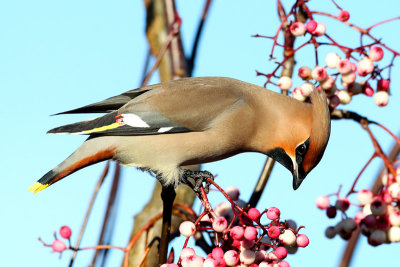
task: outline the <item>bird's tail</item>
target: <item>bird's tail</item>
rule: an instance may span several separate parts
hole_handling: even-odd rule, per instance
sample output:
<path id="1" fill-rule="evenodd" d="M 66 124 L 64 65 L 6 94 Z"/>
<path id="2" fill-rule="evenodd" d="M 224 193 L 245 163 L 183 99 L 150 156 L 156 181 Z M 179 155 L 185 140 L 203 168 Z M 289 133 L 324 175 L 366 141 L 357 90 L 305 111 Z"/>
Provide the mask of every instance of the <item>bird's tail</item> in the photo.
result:
<path id="1" fill-rule="evenodd" d="M 29 191 L 36 193 L 44 189 L 50 185 L 56 182 L 78 170 L 85 167 L 96 163 L 102 161 L 113 158 L 115 150 L 114 145 L 109 141 L 113 138 L 107 137 L 100 137 L 96 138 L 91 138 L 85 141 L 77 150 L 61 163 L 53 169 L 47 173 L 34 184 L 30 187 Z"/>

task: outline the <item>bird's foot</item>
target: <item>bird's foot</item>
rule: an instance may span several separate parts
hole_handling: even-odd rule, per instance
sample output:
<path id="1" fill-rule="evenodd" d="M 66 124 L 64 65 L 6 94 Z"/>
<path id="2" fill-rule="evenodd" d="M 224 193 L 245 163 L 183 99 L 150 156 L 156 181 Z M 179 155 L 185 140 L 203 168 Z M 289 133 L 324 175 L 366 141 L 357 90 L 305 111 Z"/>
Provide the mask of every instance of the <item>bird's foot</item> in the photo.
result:
<path id="1" fill-rule="evenodd" d="M 210 183 L 208 179 L 214 180 L 214 177 L 210 172 L 206 171 L 194 171 L 186 169 L 184 169 L 180 177 L 180 182 L 189 186 L 193 189 L 196 194 L 200 194 L 200 189 L 203 187 L 206 193 L 208 194 L 210 185 Z M 192 183 L 189 179 L 189 178 L 193 179 L 195 183 Z"/>

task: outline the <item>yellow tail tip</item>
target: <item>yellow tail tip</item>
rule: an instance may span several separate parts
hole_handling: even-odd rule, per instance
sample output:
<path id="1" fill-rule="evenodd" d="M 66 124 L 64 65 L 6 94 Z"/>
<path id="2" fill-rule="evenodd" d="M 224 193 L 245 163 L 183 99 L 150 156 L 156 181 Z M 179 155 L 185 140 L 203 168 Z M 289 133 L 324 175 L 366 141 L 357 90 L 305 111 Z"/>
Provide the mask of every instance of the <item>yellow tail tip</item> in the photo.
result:
<path id="1" fill-rule="evenodd" d="M 49 186 L 49 184 L 42 184 L 38 182 L 37 182 L 31 186 L 28 191 L 33 192 L 33 194 L 35 194 Z"/>

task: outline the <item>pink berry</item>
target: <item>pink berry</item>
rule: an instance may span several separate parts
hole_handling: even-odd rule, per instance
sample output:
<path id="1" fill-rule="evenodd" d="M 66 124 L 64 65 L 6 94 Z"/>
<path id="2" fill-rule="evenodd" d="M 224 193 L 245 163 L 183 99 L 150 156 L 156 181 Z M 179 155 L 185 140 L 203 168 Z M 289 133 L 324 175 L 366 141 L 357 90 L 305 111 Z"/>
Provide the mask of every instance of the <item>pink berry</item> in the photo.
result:
<path id="1" fill-rule="evenodd" d="M 352 66 L 351 62 L 347 59 L 341 59 L 337 65 L 336 67 L 339 73 L 343 74 L 347 74 L 351 72 L 352 70 Z"/>
<path id="2" fill-rule="evenodd" d="M 189 221 L 185 221 L 181 223 L 179 227 L 179 230 L 182 235 L 187 237 L 191 236 L 195 233 L 196 229 L 196 227 L 193 222 Z"/>
<path id="3" fill-rule="evenodd" d="M 290 264 L 286 261 L 281 261 L 278 263 L 278 267 L 290 267 Z"/>
<path id="4" fill-rule="evenodd" d="M 221 247 L 217 247 L 212 250 L 212 255 L 214 259 L 223 258 L 224 254 L 224 252 L 222 248 Z"/>
<path id="5" fill-rule="evenodd" d="M 326 210 L 327 217 L 330 218 L 335 218 L 337 213 L 337 210 L 335 206 L 329 206 Z"/>
<path id="6" fill-rule="evenodd" d="M 159 267 L 180 267 L 176 264 L 172 263 L 167 263 L 169 264 L 166 263 L 164 264 L 163 264 Z"/>
<path id="7" fill-rule="evenodd" d="M 378 79 L 377 86 L 377 90 L 380 91 L 386 91 L 388 90 L 390 85 L 390 81 L 386 79 L 380 79 L 379 81 Z"/>
<path id="8" fill-rule="evenodd" d="M 240 242 L 240 247 L 244 249 L 249 249 L 253 248 L 253 247 L 255 243 L 255 241 L 254 240 L 244 239 Z"/>
<path id="9" fill-rule="evenodd" d="M 362 84 L 363 93 L 368 96 L 370 97 L 373 96 L 374 92 L 374 90 L 368 82 L 361 82 Z"/>
<path id="10" fill-rule="evenodd" d="M 250 208 L 248 212 L 248 214 L 251 220 L 256 221 L 256 223 L 259 219 L 261 215 L 260 211 L 258 209 L 254 208 Z"/>
<path id="11" fill-rule="evenodd" d="M 328 75 L 327 79 L 324 81 L 320 83 L 321 88 L 324 90 L 328 90 L 330 91 L 335 86 L 335 82 L 334 78 L 330 75 Z"/>
<path id="12" fill-rule="evenodd" d="M 223 217 L 216 217 L 212 225 L 213 229 L 217 232 L 222 232 L 226 229 L 228 225 L 227 220 Z"/>
<path id="13" fill-rule="evenodd" d="M 183 248 L 180 254 L 180 258 L 183 259 L 187 257 L 195 255 L 195 252 L 193 248 L 187 247 L 185 248 Z"/>
<path id="14" fill-rule="evenodd" d="M 268 235 L 269 237 L 274 239 L 279 237 L 280 233 L 280 228 L 277 226 L 271 226 L 268 230 Z"/>
<path id="15" fill-rule="evenodd" d="M 309 240 L 307 236 L 303 234 L 301 234 L 297 237 L 296 242 L 299 247 L 304 247 L 308 246 L 309 242 Z"/>
<path id="16" fill-rule="evenodd" d="M 53 251 L 55 252 L 62 253 L 67 248 L 65 242 L 61 240 L 57 239 L 55 240 L 54 240 L 51 246 Z"/>
<path id="17" fill-rule="evenodd" d="M 365 76 L 373 72 L 374 68 L 374 64 L 373 61 L 366 57 L 365 57 L 359 61 L 358 64 L 357 70 L 357 74 L 364 77 Z"/>
<path id="18" fill-rule="evenodd" d="M 339 20 L 340 20 L 344 22 L 348 21 L 350 17 L 350 13 L 346 10 L 341 10 L 338 15 Z"/>
<path id="19" fill-rule="evenodd" d="M 378 46 L 374 46 L 370 48 L 370 52 L 368 57 L 373 61 L 379 61 L 383 58 L 384 54 L 384 52 L 382 48 Z"/>
<path id="20" fill-rule="evenodd" d="M 255 251 L 251 250 L 243 250 L 240 254 L 240 259 L 241 263 L 248 265 L 254 263 L 255 259 Z"/>
<path id="21" fill-rule="evenodd" d="M 274 252 L 274 253 L 277 257 L 278 259 L 282 259 L 286 258 L 287 254 L 287 251 L 285 247 L 280 247 L 282 246 L 278 247 L 277 247 Z"/>
<path id="22" fill-rule="evenodd" d="M 311 77 L 312 69 L 308 67 L 304 66 L 303 66 L 299 68 L 298 72 L 298 76 L 304 80 L 308 80 L 312 78 Z"/>
<path id="23" fill-rule="evenodd" d="M 316 205 L 318 208 L 324 210 L 322 209 L 327 209 L 329 207 L 330 203 L 330 201 L 328 197 L 323 195 L 319 196 L 316 200 Z"/>
<path id="24" fill-rule="evenodd" d="M 356 78 L 356 73 L 354 72 L 349 72 L 351 73 L 344 74 L 342 75 L 341 82 L 347 84 L 351 84 L 355 82 Z"/>
<path id="25" fill-rule="evenodd" d="M 272 207 L 267 210 L 267 218 L 271 220 L 274 220 L 279 219 L 280 215 L 280 211 L 279 209 L 275 207 Z"/>
<path id="26" fill-rule="evenodd" d="M 313 79 L 319 82 L 322 82 L 326 80 L 328 75 L 325 68 L 321 66 L 316 66 L 313 70 L 311 75 Z"/>
<path id="27" fill-rule="evenodd" d="M 296 87 L 291 93 L 291 94 L 293 98 L 298 100 L 299 101 L 305 101 L 306 97 L 301 93 L 301 89 L 300 87 Z"/>
<path id="28" fill-rule="evenodd" d="M 245 229 L 244 234 L 244 238 L 248 240 L 255 240 L 257 237 L 257 230 L 256 228 L 251 226 L 247 226 Z"/>
<path id="29" fill-rule="evenodd" d="M 230 236 L 235 240 L 241 240 L 243 238 L 244 234 L 244 228 L 240 226 L 235 226 L 230 229 Z"/>
<path id="30" fill-rule="evenodd" d="M 382 107 L 387 105 L 389 101 L 389 94 L 385 91 L 378 91 L 374 96 L 374 101 L 377 105 Z"/>
<path id="31" fill-rule="evenodd" d="M 363 205 L 370 204 L 372 202 L 373 198 L 373 194 L 370 190 L 366 189 L 361 189 L 363 190 L 358 191 L 357 196 L 358 201 Z"/>
<path id="32" fill-rule="evenodd" d="M 337 200 L 335 205 L 337 209 L 343 211 L 343 212 L 347 210 L 349 208 L 350 204 L 349 200 L 345 197 L 339 197 L 341 198 L 337 198 L 339 199 Z"/>
<path id="33" fill-rule="evenodd" d="M 65 225 L 66 226 L 62 226 L 59 230 L 59 232 L 60 236 L 66 239 L 69 239 L 71 237 L 72 231 L 70 227 Z"/>
<path id="34" fill-rule="evenodd" d="M 326 27 L 322 22 L 318 22 L 317 25 L 316 29 L 312 32 L 313 35 L 320 36 L 324 35 L 326 31 Z"/>
<path id="35" fill-rule="evenodd" d="M 240 192 L 238 188 L 234 186 L 230 186 L 226 188 L 225 191 L 230 198 L 235 201 L 239 199 Z"/>
<path id="36" fill-rule="evenodd" d="M 295 22 L 291 24 L 289 29 L 290 29 L 291 34 L 295 36 L 300 36 L 305 34 L 306 30 L 306 28 L 304 24 L 300 22 Z"/>
<path id="37" fill-rule="evenodd" d="M 227 266 L 235 266 L 239 261 L 239 255 L 237 251 L 233 250 L 227 250 L 224 255 L 224 259 L 226 263 Z"/>
<path id="38" fill-rule="evenodd" d="M 313 20 L 309 20 L 306 25 L 306 30 L 310 33 L 312 33 L 316 30 L 317 26 L 317 22 Z"/>

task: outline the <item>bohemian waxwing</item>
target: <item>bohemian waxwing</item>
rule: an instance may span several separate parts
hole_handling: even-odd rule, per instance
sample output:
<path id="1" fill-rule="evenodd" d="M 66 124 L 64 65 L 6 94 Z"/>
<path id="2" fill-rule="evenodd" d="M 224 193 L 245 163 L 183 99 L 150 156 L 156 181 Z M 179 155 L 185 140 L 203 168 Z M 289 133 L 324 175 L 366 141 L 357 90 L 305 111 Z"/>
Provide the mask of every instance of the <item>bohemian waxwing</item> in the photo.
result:
<path id="1" fill-rule="evenodd" d="M 325 150 L 330 134 L 330 116 L 325 96 L 315 89 L 310 96 L 311 103 L 306 103 L 252 84 L 229 78 L 217 77 L 199 77 L 170 81 L 133 90 L 84 107 L 58 114 L 87 113 L 109 113 L 95 119 L 71 124 L 52 129 L 48 133 L 88 134 L 89 138 L 70 156 L 36 182 L 29 190 L 35 193 L 82 168 L 107 159 L 113 159 L 129 166 L 133 166 L 153 172 L 164 185 L 176 185 L 190 177 L 190 171 L 184 170 L 180 166 L 211 162 L 229 157 L 242 152 L 260 152 L 275 159 L 293 173 L 293 189 L 298 188 L 308 173 L 318 164 Z"/>

